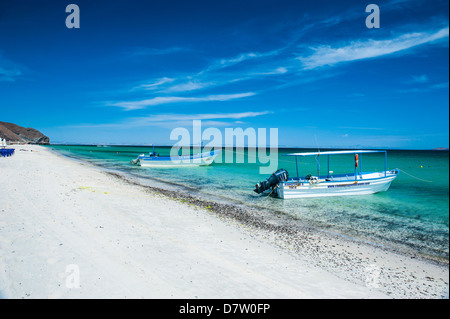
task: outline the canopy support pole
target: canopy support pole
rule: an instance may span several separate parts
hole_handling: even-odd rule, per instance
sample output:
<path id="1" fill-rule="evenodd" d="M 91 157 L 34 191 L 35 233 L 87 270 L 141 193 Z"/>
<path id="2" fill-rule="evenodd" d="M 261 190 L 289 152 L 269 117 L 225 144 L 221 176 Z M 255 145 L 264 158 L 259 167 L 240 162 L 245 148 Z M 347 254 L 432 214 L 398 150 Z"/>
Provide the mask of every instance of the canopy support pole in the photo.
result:
<path id="1" fill-rule="evenodd" d="M 317 177 L 321 176 L 320 175 L 320 168 L 319 155 L 317 155 Z"/>
<path id="2" fill-rule="evenodd" d="M 387 174 L 387 151 L 385 151 L 385 178 Z"/>
<path id="3" fill-rule="evenodd" d="M 362 180 L 362 156 L 360 153 L 359 158 L 359 160 L 360 174 Z"/>
<path id="4" fill-rule="evenodd" d="M 329 179 L 330 175 L 330 157 L 328 154 L 327 158 L 327 162 L 328 166 L 327 171 L 327 176 Z"/>

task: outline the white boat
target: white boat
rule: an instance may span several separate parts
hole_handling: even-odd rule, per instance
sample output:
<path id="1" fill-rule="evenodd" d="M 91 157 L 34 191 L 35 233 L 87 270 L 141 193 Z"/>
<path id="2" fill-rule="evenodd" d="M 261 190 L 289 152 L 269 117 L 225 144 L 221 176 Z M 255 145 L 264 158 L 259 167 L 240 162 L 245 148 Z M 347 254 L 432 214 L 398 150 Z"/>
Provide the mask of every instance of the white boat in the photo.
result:
<path id="1" fill-rule="evenodd" d="M 140 154 L 136 159 L 131 161 L 131 164 L 140 166 L 145 167 L 172 167 L 189 166 L 193 167 L 200 166 L 206 166 L 211 165 L 215 158 L 220 154 L 220 150 L 217 151 L 205 152 L 193 155 L 179 156 L 160 156 L 153 151 L 148 154 L 150 155 Z"/>
<path id="2" fill-rule="evenodd" d="M 291 178 L 286 170 L 282 169 L 277 171 L 265 181 L 257 184 L 254 191 L 258 193 L 262 193 L 270 189 L 273 194 L 282 199 L 335 196 L 358 195 L 366 195 L 388 190 L 393 180 L 399 175 L 399 169 L 387 170 L 387 152 L 376 150 L 349 150 L 347 151 L 335 151 L 285 154 L 288 156 L 295 156 L 297 172 L 297 177 Z M 320 175 L 320 167 L 318 160 L 317 176 L 308 175 L 304 177 L 299 177 L 298 170 L 298 157 L 303 157 L 306 156 L 328 156 L 328 169 L 326 175 Z M 354 154 L 355 158 L 355 169 L 354 173 L 333 175 L 330 169 L 330 155 L 341 155 L 344 154 Z M 361 155 L 367 153 L 385 153 L 385 167 L 384 171 L 378 172 L 362 172 Z"/>

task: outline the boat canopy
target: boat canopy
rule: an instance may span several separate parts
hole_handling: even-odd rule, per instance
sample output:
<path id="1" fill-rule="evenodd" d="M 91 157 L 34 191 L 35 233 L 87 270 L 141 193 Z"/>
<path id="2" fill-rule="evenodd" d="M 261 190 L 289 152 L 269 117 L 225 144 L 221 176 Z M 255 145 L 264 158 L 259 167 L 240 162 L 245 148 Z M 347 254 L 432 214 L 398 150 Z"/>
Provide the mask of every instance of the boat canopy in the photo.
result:
<path id="1" fill-rule="evenodd" d="M 343 151 L 334 151 L 316 152 L 296 153 L 284 154 L 284 156 L 311 156 L 330 155 L 353 154 L 370 153 L 386 153 L 386 151 L 384 150 L 345 150 Z"/>
<path id="2" fill-rule="evenodd" d="M 316 152 L 296 153 L 284 154 L 284 156 L 295 156 L 297 176 L 299 179 L 298 166 L 298 157 L 309 156 L 316 156 L 327 155 L 328 161 L 327 177 L 331 176 L 330 173 L 330 155 L 355 154 L 355 180 L 357 180 L 357 169 L 359 165 L 360 175 L 362 175 L 362 169 L 361 160 L 357 154 L 362 155 L 360 154 L 375 153 L 384 153 L 385 161 L 385 176 L 387 176 L 387 150 L 343 150 L 341 151 L 334 151 Z M 317 175 L 320 176 L 320 164 L 317 159 Z"/>

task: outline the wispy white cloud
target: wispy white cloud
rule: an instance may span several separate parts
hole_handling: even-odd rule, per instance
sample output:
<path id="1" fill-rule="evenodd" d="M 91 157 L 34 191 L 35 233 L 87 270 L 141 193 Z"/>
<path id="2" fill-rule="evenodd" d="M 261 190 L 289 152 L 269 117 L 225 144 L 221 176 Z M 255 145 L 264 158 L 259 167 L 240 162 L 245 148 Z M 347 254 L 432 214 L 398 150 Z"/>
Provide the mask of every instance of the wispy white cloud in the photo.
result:
<path id="1" fill-rule="evenodd" d="M 184 119 L 203 120 L 220 119 L 240 119 L 260 116 L 270 114 L 274 112 L 268 111 L 262 111 L 260 112 L 251 112 L 229 113 L 222 113 L 218 114 L 212 113 L 203 114 L 187 115 L 183 116 Z M 181 119 L 179 116 L 177 119 Z"/>
<path id="2" fill-rule="evenodd" d="M 239 63 L 246 60 L 253 59 L 259 57 L 264 56 L 263 54 L 250 52 L 251 53 L 244 53 L 232 58 L 224 59 L 220 59 L 217 64 L 225 67 L 226 66 L 227 66 Z"/>
<path id="3" fill-rule="evenodd" d="M 308 56 L 303 56 L 296 58 L 302 62 L 304 69 L 313 69 L 328 65 L 334 65 L 339 63 L 366 59 L 380 57 L 403 51 L 414 47 L 432 42 L 449 37 L 449 28 L 447 27 L 434 32 L 420 32 L 404 34 L 391 39 L 381 40 L 369 40 L 355 41 L 348 45 L 340 47 L 322 46 L 310 48 L 315 52 Z"/>
<path id="4" fill-rule="evenodd" d="M 424 74 L 424 75 L 413 76 L 411 80 L 407 81 L 407 83 L 416 84 L 421 84 L 429 82 L 428 76 Z"/>
<path id="5" fill-rule="evenodd" d="M 230 58 L 215 59 L 204 68 L 198 72 L 193 74 L 171 74 L 166 76 L 153 79 L 149 81 L 138 83 L 127 92 L 151 92 L 155 97 L 142 99 L 134 101 L 114 101 L 101 104 L 119 107 L 127 111 L 142 109 L 151 106 L 171 103 L 192 102 L 219 101 L 224 101 L 251 96 L 257 94 L 252 92 L 233 94 L 212 94 L 205 96 L 197 96 L 185 97 L 176 95 L 184 93 L 189 93 L 205 89 L 216 89 L 222 86 L 242 81 L 254 79 L 259 77 L 280 74 L 284 74 L 288 71 L 286 67 L 279 67 L 270 69 L 266 64 L 263 69 L 271 71 L 257 72 L 260 67 L 248 67 L 246 64 L 241 66 L 238 74 L 235 72 L 221 72 L 225 69 L 231 66 L 266 57 L 272 57 L 278 54 L 278 50 L 265 52 L 255 52 L 242 53 Z M 164 96 L 162 95 L 174 94 L 176 96 Z"/>
<path id="6" fill-rule="evenodd" d="M 216 59 L 204 68 L 195 74 L 170 76 L 154 79 L 151 81 L 133 87 L 130 91 L 147 90 L 158 90 L 159 92 L 170 93 L 188 92 L 207 88 L 216 87 L 228 84 L 251 79 L 267 75 L 274 75 L 288 73 L 287 67 L 280 67 L 263 72 L 255 71 L 255 67 L 248 67 L 243 65 L 237 78 L 235 73 L 221 73 L 222 70 L 237 64 L 248 62 L 256 59 L 276 56 L 279 52 L 279 50 L 265 52 L 259 53 L 250 52 L 246 53 L 242 53 L 236 56 L 229 58 Z M 267 65 L 260 68 L 267 69 Z"/>
<path id="7" fill-rule="evenodd" d="M 0 81 L 13 81 L 17 78 L 16 77 L 21 75 L 21 71 L 17 69 L 8 69 L 0 67 Z"/>
<path id="8" fill-rule="evenodd" d="M 236 56 L 229 58 L 225 58 L 217 59 L 213 61 L 203 70 L 198 73 L 198 76 L 212 71 L 224 69 L 245 62 L 253 61 L 259 59 L 273 57 L 278 55 L 283 50 L 281 49 L 275 50 L 264 52 L 253 52 L 241 53 Z"/>
<path id="9" fill-rule="evenodd" d="M 246 118 L 250 118 L 265 115 L 273 113 L 269 111 L 262 111 L 260 112 L 251 112 L 229 113 L 216 113 L 194 114 L 163 114 L 151 115 L 147 117 L 136 118 L 132 120 L 132 122 L 139 125 L 157 122 L 173 122 L 184 121 L 203 120 L 201 121 L 210 120 L 237 120 Z"/>
<path id="10" fill-rule="evenodd" d="M 175 79 L 166 77 L 164 77 L 152 81 L 150 82 L 141 84 L 131 89 L 131 91 L 144 90 L 155 90 L 168 83 L 175 81 Z"/>
<path id="11" fill-rule="evenodd" d="M 129 118 L 119 123 L 91 124 L 84 124 L 72 126 L 65 126 L 72 128 L 129 128 L 160 125 L 158 126 L 171 126 L 175 125 L 184 126 L 192 126 L 192 120 L 202 120 L 202 125 L 209 126 L 224 126 L 234 124 L 243 124 L 242 119 L 258 117 L 259 116 L 268 115 L 274 113 L 271 111 L 258 111 L 260 112 L 246 111 L 248 112 L 228 113 L 212 113 L 190 114 L 153 114 L 146 116 Z"/>
<path id="12" fill-rule="evenodd" d="M 445 82 L 443 83 L 439 83 L 431 85 L 431 88 L 434 89 L 448 89 L 449 87 L 449 82 Z"/>
<path id="13" fill-rule="evenodd" d="M 132 110 L 143 109 L 150 106 L 154 106 L 164 104 L 173 103 L 196 102 L 219 101 L 225 101 L 243 98 L 252 96 L 257 93 L 251 92 L 247 92 L 245 93 L 229 94 L 213 95 L 198 97 L 181 97 L 177 96 L 159 97 L 154 97 L 154 98 L 136 101 L 109 102 L 106 103 L 106 105 L 120 107 L 128 111 Z"/>
<path id="14" fill-rule="evenodd" d="M 449 82 L 445 82 L 441 83 L 429 84 L 418 87 L 417 87 L 405 89 L 400 89 L 396 90 L 396 92 L 401 93 L 425 93 L 434 91 L 438 90 L 447 89 L 448 91 L 449 86 Z"/>
<path id="15" fill-rule="evenodd" d="M 20 70 L 19 66 L 3 57 L 0 53 L 0 81 L 15 81 L 18 76 L 22 75 L 22 71 Z"/>
<path id="16" fill-rule="evenodd" d="M 268 71 L 266 71 L 254 73 L 251 75 L 280 75 L 284 74 L 288 72 L 288 69 L 285 67 L 278 67 L 278 68 Z"/>
<path id="17" fill-rule="evenodd" d="M 208 87 L 213 86 L 216 84 L 213 82 L 208 82 L 192 81 L 188 81 L 188 82 L 177 84 L 169 87 L 163 90 L 163 92 L 187 92 L 202 89 Z"/>
<path id="18" fill-rule="evenodd" d="M 240 63 L 244 61 L 268 57 L 275 56 L 279 54 L 279 50 L 273 50 L 273 51 L 254 53 L 255 52 L 243 53 L 235 57 L 226 59 L 221 59 L 215 63 L 214 62 L 213 66 L 222 67 L 226 67 Z"/>

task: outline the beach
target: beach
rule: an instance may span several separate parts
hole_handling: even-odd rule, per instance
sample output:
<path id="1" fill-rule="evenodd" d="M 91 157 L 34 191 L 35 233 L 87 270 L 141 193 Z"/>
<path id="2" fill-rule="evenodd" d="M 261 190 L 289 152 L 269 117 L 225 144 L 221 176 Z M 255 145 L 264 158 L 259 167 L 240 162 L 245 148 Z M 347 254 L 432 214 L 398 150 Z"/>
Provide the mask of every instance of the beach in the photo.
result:
<path id="1" fill-rule="evenodd" d="M 179 194 L 174 191 L 142 185 L 123 176 L 108 172 L 88 163 L 71 159 L 39 146 L 19 145 L 13 157 L 0 159 L 0 297 L 8 298 L 261 298 L 448 298 L 449 269 L 447 260 L 428 259 L 420 255 L 404 252 L 305 225 L 292 227 L 288 217 Z"/>

